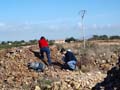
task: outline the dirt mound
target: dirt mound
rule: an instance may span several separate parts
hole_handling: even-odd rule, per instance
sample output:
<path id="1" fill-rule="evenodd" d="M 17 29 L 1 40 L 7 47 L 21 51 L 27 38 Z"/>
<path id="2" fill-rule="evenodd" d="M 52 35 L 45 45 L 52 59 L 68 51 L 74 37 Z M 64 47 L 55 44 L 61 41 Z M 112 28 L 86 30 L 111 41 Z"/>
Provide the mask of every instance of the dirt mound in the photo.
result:
<path id="1" fill-rule="evenodd" d="M 61 66 L 63 63 L 61 59 L 61 56 L 58 50 L 58 47 L 54 45 L 52 46 L 50 46 L 51 53 L 51 57 L 53 64 L 53 66 L 51 67 L 47 67 L 45 71 L 43 72 L 36 72 L 33 70 L 28 68 L 27 66 L 28 62 L 32 62 L 36 61 L 45 64 L 47 63 L 47 57 L 43 62 L 39 57 L 39 50 L 38 45 L 32 45 L 30 46 L 26 46 L 8 49 L 2 50 L 0 52 L 0 88 L 3 90 L 80 90 L 78 89 L 85 90 L 90 90 L 95 84 L 103 79 L 106 75 L 107 74 L 104 74 L 99 71 L 94 71 L 94 69 L 93 68 L 91 72 L 84 73 L 78 70 L 79 71 L 72 71 L 74 72 L 67 70 L 61 70 Z M 77 46 L 79 46 L 80 45 L 71 46 L 70 44 L 66 46 L 69 48 L 68 46 L 72 47 L 72 51 L 75 53 L 78 60 L 78 61 L 83 60 L 87 60 L 87 61 L 82 62 L 83 66 L 82 67 L 83 71 L 87 71 L 85 67 L 83 67 L 91 64 L 92 64 L 92 66 L 96 65 L 97 66 L 104 69 L 105 65 L 107 67 L 111 67 L 111 62 L 110 64 L 106 61 L 104 61 L 108 59 L 102 59 L 104 58 L 99 59 L 99 61 L 96 55 L 97 55 L 96 52 L 95 55 L 94 55 L 90 53 L 89 56 L 87 53 L 87 58 L 81 57 L 79 53 L 78 55 L 79 50 Z M 92 60 L 92 62 L 88 62 L 88 60 L 91 60 Z M 82 64 L 80 63 L 79 63 L 80 66 Z M 101 56 L 99 57 L 103 57 L 105 56 Z"/>
<path id="2" fill-rule="evenodd" d="M 34 85 L 36 81 L 45 76 L 49 77 L 50 78 L 51 78 L 53 73 L 51 69 L 46 70 L 46 72 L 42 73 L 44 72 L 36 72 L 32 70 L 29 70 L 27 66 L 27 63 L 30 62 L 35 61 L 43 63 L 45 62 L 47 63 L 47 59 L 46 58 L 44 62 L 41 59 L 40 61 L 39 54 L 39 48 L 35 45 L 33 46 L 29 46 L 14 48 L 3 50 L 0 51 L 0 73 L 1 71 L 0 76 L 0 88 L 2 88 L 6 90 L 10 90 L 11 88 L 11 90 L 15 89 L 15 90 L 19 89 L 18 90 L 22 89 L 23 90 L 23 89 L 28 87 L 28 89 L 29 89 L 35 86 L 36 85 Z M 58 51 L 56 47 L 54 46 L 53 46 L 49 49 L 51 49 L 51 56 L 52 62 L 57 62 L 55 63 L 54 64 L 54 70 L 55 72 L 59 72 L 60 68 L 61 62 L 59 55 L 57 53 Z M 59 56 L 56 56 L 57 55 Z M 58 71 L 55 71 L 56 70 Z"/>

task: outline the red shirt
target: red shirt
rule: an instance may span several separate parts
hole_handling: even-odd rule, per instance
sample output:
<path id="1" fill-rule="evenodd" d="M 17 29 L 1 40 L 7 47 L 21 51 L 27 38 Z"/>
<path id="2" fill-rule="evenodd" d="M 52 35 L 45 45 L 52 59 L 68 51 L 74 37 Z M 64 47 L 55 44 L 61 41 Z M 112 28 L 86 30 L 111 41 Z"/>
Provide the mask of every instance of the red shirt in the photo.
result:
<path id="1" fill-rule="evenodd" d="M 39 48 L 48 47 L 48 43 L 47 40 L 43 39 L 42 39 L 38 41 L 39 43 Z"/>

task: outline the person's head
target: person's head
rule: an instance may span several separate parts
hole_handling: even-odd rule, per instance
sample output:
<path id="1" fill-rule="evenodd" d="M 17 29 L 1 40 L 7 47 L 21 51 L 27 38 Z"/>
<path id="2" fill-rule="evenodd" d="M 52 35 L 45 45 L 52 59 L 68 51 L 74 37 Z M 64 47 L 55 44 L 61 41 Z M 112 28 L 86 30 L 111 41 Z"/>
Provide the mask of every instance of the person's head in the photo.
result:
<path id="1" fill-rule="evenodd" d="M 63 47 L 60 51 L 61 54 L 65 54 L 66 52 L 66 51 Z"/>
<path id="2" fill-rule="evenodd" d="M 42 35 L 40 39 L 45 39 L 44 35 L 43 37 Z"/>

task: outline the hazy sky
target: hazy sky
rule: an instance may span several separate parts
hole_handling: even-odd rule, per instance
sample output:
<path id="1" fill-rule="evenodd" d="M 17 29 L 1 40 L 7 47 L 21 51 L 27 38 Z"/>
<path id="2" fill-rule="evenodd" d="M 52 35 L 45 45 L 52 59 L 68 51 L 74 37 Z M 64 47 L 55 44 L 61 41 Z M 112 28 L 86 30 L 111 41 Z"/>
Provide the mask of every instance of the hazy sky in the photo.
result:
<path id="1" fill-rule="evenodd" d="M 38 39 L 42 36 L 44 36 L 48 39 L 62 39 L 67 38 L 72 36 L 73 37 L 78 38 L 78 39 L 83 37 L 83 32 L 81 28 L 81 16 L 79 12 L 82 10 L 86 10 L 86 11 L 83 23 L 85 37 L 88 37 L 94 35 L 104 35 L 102 34 L 111 35 L 120 35 L 120 0 L 0 0 L 0 41 L 9 41 L 14 40 L 12 41 L 19 40 L 27 40 Z"/>

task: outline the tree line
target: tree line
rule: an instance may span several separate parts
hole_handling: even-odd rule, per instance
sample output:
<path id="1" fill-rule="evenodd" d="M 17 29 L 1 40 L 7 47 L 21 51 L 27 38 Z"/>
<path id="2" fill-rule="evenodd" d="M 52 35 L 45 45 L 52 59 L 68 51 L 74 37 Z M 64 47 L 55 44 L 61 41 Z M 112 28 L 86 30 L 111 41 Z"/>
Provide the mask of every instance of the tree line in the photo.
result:
<path id="1" fill-rule="evenodd" d="M 38 43 L 38 40 L 34 39 L 36 40 L 23 41 L 25 40 L 17 41 L 2 41 L 0 44 L 0 49 L 5 48 L 18 47 L 20 46 L 33 45 Z"/>
<path id="2" fill-rule="evenodd" d="M 94 35 L 90 38 L 87 39 L 90 40 L 116 40 L 120 39 L 120 36 L 115 35 L 117 36 L 113 36 L 101 35 Z M 82 41 L 78 39 L 73 38 L 75 37 L 69 37 L 71 38 L 67 38 L 66 37 L 65 42 L 78 41 Z"/>
<path id="3" fill-rule="evenodd" d="M 26 41 L 23 40 L 19 41 L 2 41 L 0 44 L 0 49 L 3 48 L 17 47 L 20 46 L 33 45 L 38 43 L 38 40 L 36 39 L 32 40 Z M 120 36 L 116 36 L 118 35 L 114 36 L 100 35 L 93 35 L 92 37 L 87 39 L 88 40 L 115 40 L 113 39 L 117 40 L 120 39 Z M 65 42 L 69 43 L 72 42 L 78 42 L 82 41 L 82 40 L 74 38 L 75 37 L 69 37 L 71 38 L 67 38 L 66 37 Z M 49 44 L 52 45 L 53 45 L 55 40 L 49 40 Z"/>
<path id="4" fill-rule="evenodd" d="M 109 40 L 120 39 L 120 36 L 119 36 L 115 35 L 117 36 L 112 36 L 102 35 L 98 36 L 100 35 L 93 35 L 93 37 L 88 40 Z"/>

